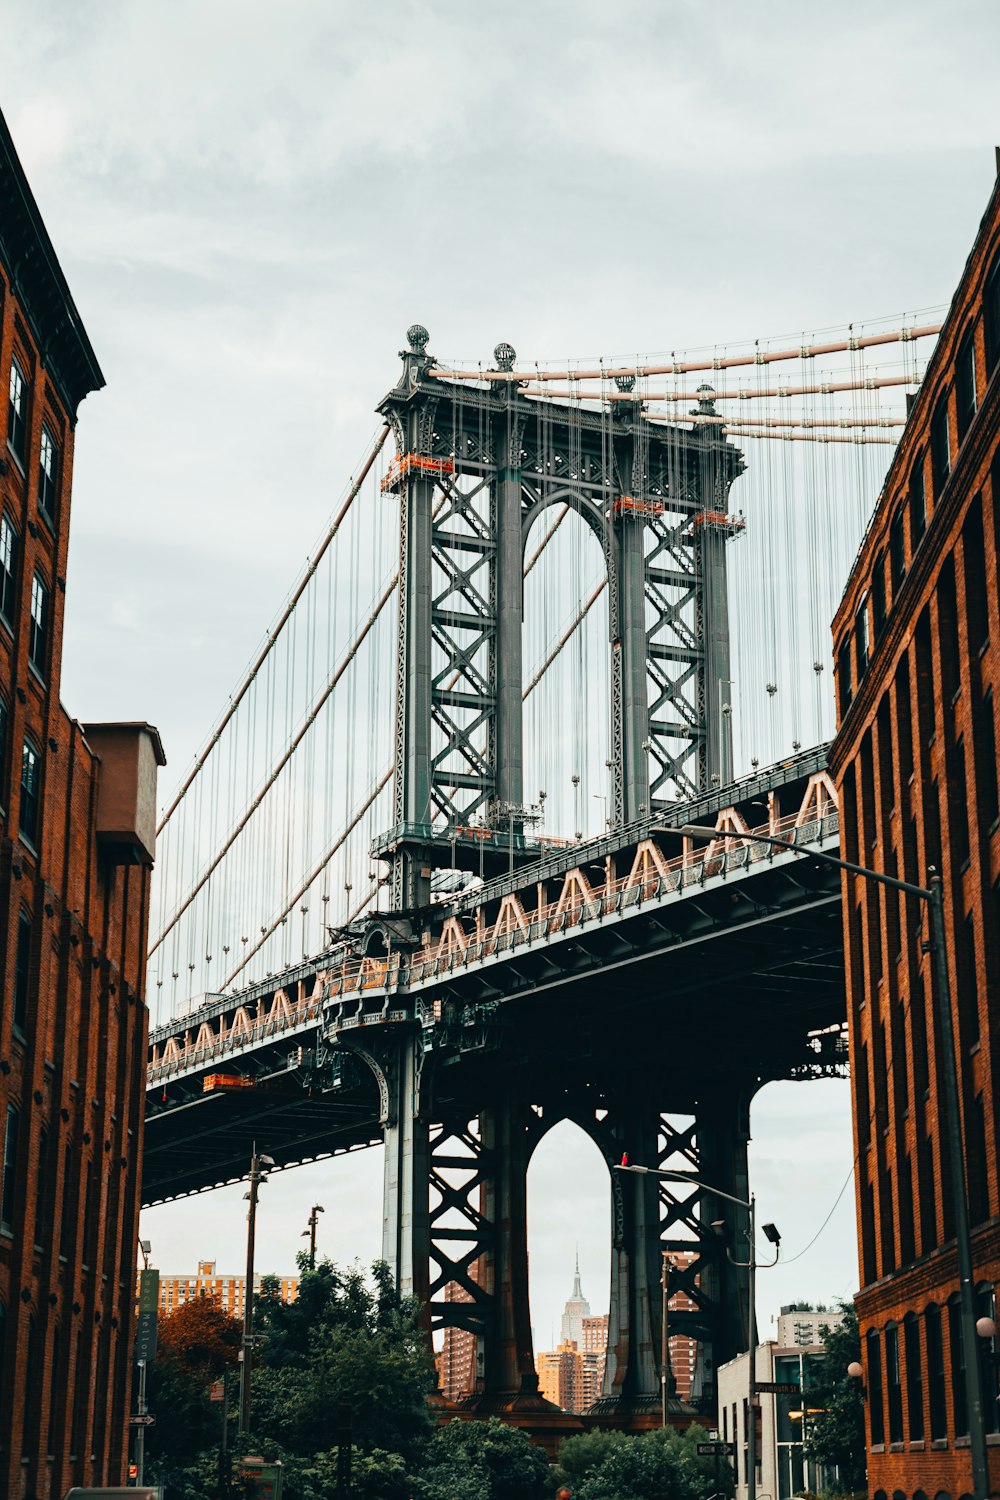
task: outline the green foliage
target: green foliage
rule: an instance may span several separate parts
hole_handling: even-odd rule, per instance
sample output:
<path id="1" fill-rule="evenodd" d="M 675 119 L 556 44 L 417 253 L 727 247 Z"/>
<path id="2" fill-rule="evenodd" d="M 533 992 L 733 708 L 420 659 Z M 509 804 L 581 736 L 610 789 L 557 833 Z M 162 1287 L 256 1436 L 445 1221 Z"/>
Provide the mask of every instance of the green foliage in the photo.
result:
<path id="1" fill-rule="evenodd" d="M 544 1455 L 524 1434 L 494 1418 L 484 1422 L 455 1420 L 438 1429 L 427 1448 L 426 1456 L 413 1483 L 414 1500 L 542 1500 L 548 1492 L 551 1471 Z"/>
<path id="2" fill-rule="evenodd" d="M 841 1309 L 845 1315 L 841 1324 L 823 1330 L 824 1357 L 810 1390 L 810 1405 L 825 1407 L 823 1413 L 812 1417 L 806 1448 L 809 1455 L 827 1467 L 839 1469 L 841 1486 L 846 1490 L 864 1489 L 866 1479 L 866 1460 L 863 1395 L 860 1382 L 847 1376 L 848 1365 L 861 1357 L 860 1340 L 856 1313 L 851 1303 L 841 1303 Z"/>
<path id="3" fill-rule="evenodd" d="M 639 1437 L 601 1431 L 567 1440 L 559 1449 L 559 1475 L 570 1489 L 574 1500 L 707 1500 L 718 1490 L 727 1495 L 733 1492 L 733 1474 L 728 1462 L 721 1461 L 718 1467 L 719 1481 L 716 1485 L 716 1459 L 697 1455 L 697 1442 L 706 1440 L 706 1431 L 696 1426 L 682 1432 L 664 1428 Z"/>
<path id="4" fill-rule="evenodd" d="M 333 1446 L 335 1427 L 349 1424 L 353 1443 L 365 1453 L 378 1448 L 410 1460 L 422 1450 L 434 1427 L 426 1399 L 432 1384 L 432 1360 L 419 1324 L 417 1303 L 396 1296 L 388 1266 L 376 1263 L 368 1281 L 358 1268 L 342 1274 L 327 1260 L 313 1271 L 303 1270 L 297 1302 L 285 1305 L 266 1282 L 258 1299 L 254 1328 L 263 1341 L 251 1390 L 251 1427 L 263 1437 L 302 1457 Z"/>
<path id="5" fill-rule="evenodd" d="M 184 1304 L 161 1321 L 157 1357 L 147 1370 L 147 1403 L 157 1420 L 146 1432 L 146 1454 L 152 1469 L 160 1476 L 158 1482 L 170 1483 L 170 1493 L 199 1495 L 199 1453 L 217 1441 L 221 1425 L 220 1406 L 209 1401 L 208 1385 L 227 1369 L 236 1369 L 241 1327 L 210 1297 L 198 1297 Z M 190 1469 L 193 1477 L 184 1477 Z"/>

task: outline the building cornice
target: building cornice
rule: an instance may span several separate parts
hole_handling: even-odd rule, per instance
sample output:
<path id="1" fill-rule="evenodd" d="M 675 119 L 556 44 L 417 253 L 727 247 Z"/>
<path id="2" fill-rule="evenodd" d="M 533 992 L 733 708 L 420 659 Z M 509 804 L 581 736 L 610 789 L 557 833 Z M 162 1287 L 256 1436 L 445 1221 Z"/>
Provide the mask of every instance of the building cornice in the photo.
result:
<path id="1" fill-rule="evenodd" d="M 79 405 L 88 393 L 104 387 L 105 381 L 19 159 L 5 119 L 0 112 L 0 258 L 15 297 L 26 320 L 47 373 L 74 424 Z"/>

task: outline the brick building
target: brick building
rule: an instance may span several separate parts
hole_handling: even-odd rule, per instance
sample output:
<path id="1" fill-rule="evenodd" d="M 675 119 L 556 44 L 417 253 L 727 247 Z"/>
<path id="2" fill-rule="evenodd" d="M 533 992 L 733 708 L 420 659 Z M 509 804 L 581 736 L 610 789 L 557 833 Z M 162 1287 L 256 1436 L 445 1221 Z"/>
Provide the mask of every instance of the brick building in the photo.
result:
<path id="1" fill-rule="evenodd" d="M 62 707 L 59 696 L 74 438 L 78 405 L 104 381 L 4 123 L 0 116 L 0 375 L 5 427 L 0 449 L 0 1014 L 0 1494 L 10 1499 L 61 1497 L 71 1485 L 121 1482 L 130 1389 L 130 1349 L 142 1138 L 146 1016 L 143 994 L 149 876 L 154 837 L 156 766 L 164 762 L 157 734 L 146 725 L 79 725 Z"/>
<path id="2" fill-rule="evenodd" d="M 1000 454 L 1000 184 L 983 220 L 834 622 L 839 728 L 830 765 L 839 787 L 844 857 L 925 886 L 932 866 L 942 875 L 978 1310 L 992 1315 L 1000 1267 L 1000 1185 L 997 1178 L 997 1065 L 1000 1060 L 1000 858 L 996 701 L 1000 696 Z M 964 1494 L 971 1490 L 966 1401 L 958 1316 L 954 1224 L 942 1114 L 939 1037 L 926 905 L 851 876 L 845 878 L 845 934 L 855 1136 L 861 1289 L 857 1303 L 865 1352 L 870 1494 Z M 998 1430 L 995 1351 L 983 1344 L 981 1370 L 987 1430 Z M 1000 1447 L 991 1446 L 992 1483 L 1000 1486 Z"/>

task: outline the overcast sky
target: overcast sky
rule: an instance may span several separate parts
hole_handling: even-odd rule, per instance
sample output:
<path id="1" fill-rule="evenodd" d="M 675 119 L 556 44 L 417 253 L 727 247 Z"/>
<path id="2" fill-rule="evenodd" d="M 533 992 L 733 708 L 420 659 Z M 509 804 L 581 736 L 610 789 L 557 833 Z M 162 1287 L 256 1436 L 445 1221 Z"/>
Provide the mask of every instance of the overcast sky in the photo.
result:
<path id="1" fill-rule="evenodd" d="M 109 384 L 83 405 L 78 436 L 63 689 L 68 708 L 81 719 L 146 718 L 160 726 L 174 785 L 285 595 L 376 424 L 372 407 L 394 380 L 405 327 L 423 321 L 438 356 L 485 360 L 501 337 L 535 359 L 675 348 L 825 327 L 937 305 L 951 296 L 993 181 L 1000 9 L 994 2 L 822 4 L 681 0 L 508 0 L 505 5 L 304 0 L 6 0 L 0 100 Z M 753 1112 L 755 1181 L 763 1213 L 779 1222 L 792 1256 L 818 1232 L 851 1168 L 850 1117 L 846 1083 L 769 1088 Z M 607 1190 L 593 1148 L 565 1127 L 547 1140 L 532 1171 L 532 1255 L 535 1330 L 544 1348 L 570 1288 L 575 1243 L 594 1311 L 607 1309 Z M 259 1265 L 288 1269 L 312 1200 L 326 1204 L 321 1243 L 340 1257 L 369 1259 L 379 1250 L 379 1162 L 370 1154 L 277 1179 L 263 1195 Z M 242 1261 L 242 1192 L 234 1190 L 147 1215 L 157 1262 L 178 1271 L 207 1256 L 233 1271 Z M 780 1300 L 847 1295 L 857 1283 L 851 1186 L 812 1250 L 759 1284 L 762 1327 Z"/>

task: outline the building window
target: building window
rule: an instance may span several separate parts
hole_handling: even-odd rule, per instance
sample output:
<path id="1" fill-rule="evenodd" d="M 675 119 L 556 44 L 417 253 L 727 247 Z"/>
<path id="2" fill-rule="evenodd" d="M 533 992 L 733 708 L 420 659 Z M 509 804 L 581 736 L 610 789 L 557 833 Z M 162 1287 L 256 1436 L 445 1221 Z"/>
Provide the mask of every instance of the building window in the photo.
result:
<path id="1" fill-rule="evenodd" d="M 868 604 L 867 595 L 862 599 L 855 616 L 855 630 L 857 649 L 857 666 L 859 678 L 866 671 L 870 657 L 870 634 Z"/>
<path id="2" fill-rule="evenodd" d="M 49 590 L 39 574 L 35 573 L 32 580 L 30 612 L 29 662 L 44 679 L 46 673 L 46 661 L 48 646 L 49 624 Z"/>
<path id="3" fill-rule="evenodd" d="M 23 370 L 16 357 L 12 359 L 10 374 L 7 427 L 7 440 L 10 450 L 23 468 L 25 460 L 27 425 L 27 388 Z"/>
<path id="4" fill-rule="evenodd" d="M 869 1330 L 866 1336 L 868 1375 L 869 1408 L 871 1432 L 871 1442 L 873 1446 L 882 1445 L 884 1441 L 883 1390 L 880 1338 L 877 1330 Z"/>
<path id="5" fill-rule="evenodd" d="M 896 595 L 905 575 L 906 570 L 903 507 L 899 506 L 891 519 L 889 534 L 890 567 L 894 606 L 896 601 Z"/>
<path id="6" fill-rule="evenodd" d="M 932 480 L 932 487 L 935 500 L 939 497 L 949 476 L 951 467 L 950 452 L 950 433 L 948 411 L 948 397 L 946 391 L 939 399 L 931 420 L 930 437 Z"/>
<path id="7" fill-rule="evenodd" d="M 889 1439 L 890 1443 L 901 1443 L 903 1438 L 902 1391 L 900 1371 L 898 1326 L 891 1322 L 885 1330 L 885 1362 Z"/>
<path id="8" fill-rule="evenodd" d="M 926 1309 L 925 1318 L 926 1346 L 929 1397 L 930 1435 L 932 1440 L 941 1439 L 947 1436 L 946 1402 L 945 1397 L 945 1369 L 940 1307 L 932 1302 Z"/>
<path id="9" fill-rule="evenodd" d="M 956 361 L 955 378 L 957 433 L 958 443 L 962 443 L 977 409 L 977 398 L 975 364 L 975 347 L 971 328 L 960 345 Z"/>
<path id="10" fill-rule="evenodd" d="M 880 552 L 876 557 L 873 570 L 871 591 L 872 611 L 872 621 L 874 640 L 878 641 L 882 634 L 886 623 L 886 593 L 885 560 L 884 554 Z"/>
<path id="11" fill-rule="evenodd" d="M 38 1166 L 36 1182 L 35 1220 L 34 1243 L 36 1249 L 42 1250 L 47 1247 L 49 1239 L 48 1175 L 49 1161 L 49 1143 L 47 1130 L 43 1129 L 39 1133 Z"/>
<path id="12" fill-rule="evenodd" d="M 39 813 L 40 787 L 40 758 L 37 750 L 30 740 L 26 739 L 23 745 L 21 779 L 21 792 L 19 816 L 19 830 L 22 836 L 34 845 L 37 838 Z"/>
<path id="13" fill-rule="evenodd" d="M 950 1354 L 953 1410 L 954 1416 L 954 1433 L 956 1437 L 967 1436 L 969 1431 L 964 1352 L 962 1336 L 960 1299 L 957 1293 L 948 1300 Z"/>
<path id="14" fill-rule="evenodd" d="M 21 910 L 18 917 L 13 1005 L 13 1024 L 22 1034 L 26 1031 L 30 980 L 30 969 L 32 928 L 31 919 L 27 912 Z"/>
<path id="15" fill-rule="evenodd" d="M 0 696 L 0 806 L 6 806 L 5 785 L 5 776 L 7 765 L 7 755 L 9 724 L 9 709 L 5 700 Z"/>
<path id="16" fill-rule="evenodd" d="M 852 700 L 853 693 L 851 675 L 851 650 L 849 635 L 842 643 L 838 651 L 837 666 L 838 700 L 841 721 L 845 717 Z"/>
<path id="17" fill-rule="evenodd" d="M 1000 816 L 1000 788 L 998 784 L 998 765 L 992 689 L 988 690 L 982 702 L 979 717 L 980 741 L 980 763 L 977 767 L 977 800 L 979 805 L 980 821 L 988 828 L 992 828 Z"/>
<path id="18" fill-rule="evenodd" d="M 923 1396 L 923 1377 L 920 1346 L 919 1323 L 916 1315 L 911 1312 L 904 1317 L 904 1348 L 906 1368 L 908 1435 L 911 1442 L 922 1441 L 924 1436 Z"/>
<path id="19" fill-rule="evenodd" d="M 922 453 L 911 471 L 909 494 L 911 548 L 914 552 L 926 529 L 926 498 L 924 472 L 924 458 Z"/>
<path id="20" fill-rule="evenodd" d="M 5 1125 L 2 1176 L 0 1187 L 0 1228 L 12 1234 L 15 1220 L 15 1187 L 19 1118 L 18 1109 L 13 1105 L 8 1105 Z"/>
<path id="21" fill-rule="evenodd" d="M 986 368 L 988 377 L 1000 361 L 1000 256 L 998 256 L 987 278 L 983 300 L 985 335 Z"/>
<path id="22" fill-rule="evenodd" d="M 42 422 L 39 455 L 38 500 L 39 507 L 49 520 L 54 520 L 56 513 L 59 451 L 54 437 L 47 424 Z"/>
<path id="23" fill-rule="evenodd" d="M 16 586 L 18 539 L 8 515 L 4 512 L 0 520 L 0 612 L 9 625 L 13 625 L 16 615 Z"/>
<path id="24" fill-rule="evenodd" d="M 981 1398 L 985 1428 L 988 1433 L 994 1433 L 1000 1430 L 1000 1408 L 998 1404 L 998 1358 L 997 1336 L 990 1338 L 977 1337 Z M 976 1318 L 989 1318 L 995 1321 L 996 1313 L 993 1285 L 983 1283 L 976 1287 Z"/>

